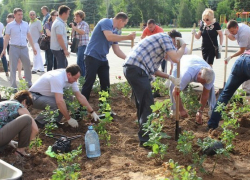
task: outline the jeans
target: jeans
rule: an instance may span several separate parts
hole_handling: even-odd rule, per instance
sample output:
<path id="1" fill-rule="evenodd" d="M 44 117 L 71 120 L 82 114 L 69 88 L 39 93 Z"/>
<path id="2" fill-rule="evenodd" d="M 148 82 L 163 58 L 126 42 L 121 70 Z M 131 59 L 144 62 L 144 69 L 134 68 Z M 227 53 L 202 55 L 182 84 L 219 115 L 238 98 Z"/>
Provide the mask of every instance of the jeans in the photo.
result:
<path id="1" fill-rule="evenodd" d="M 218 107 L 218 102 L 224 103 L 226 105 L 240 85 L 244 82 L 250 79 L 250 55 L 244 54 L 238 58 L 235 62 L 232 69 L 231 73 L 229 77 L 221 94 L 220 95 L 215 107 L 214 108 L 211 117 L 208 122 L 208 127 L 210 128 L 214 128 L 214 129 L 218 127 L 219 122 L 221 118 L 221 113 L 217 112 L 215 112 L 217 105 Z"/>
<path id="2" fill-rule="evenodd" d="M 132 88 L 132 90 L 135 96 L 136 103 L 137 113 L 139 128 L 138 137 L 141 142 L 145 142 L 149 140 L 149 136 L 147 132 L 147 135 L 143 129 L 143 124 L 147 122 L 147 118 L 152 112 L 150 106 L 154 104 L 153 96 L 152 94 L 152 90 L 148 76 L 145 71 L 138 67 L 133 65 L 125 65 L 124 69 L 123 69 L 125 77 Z"/>
<path id="3" fill-rule="evenodd" d="M 81 71 L 81 76 L 83 76 L 84 78 L 85 74 L 85 69 L 84 56 L 84 52 L 86 48 L 86 45 L 82 45 L 84 46 L 80 46 L 78 47 L 77 58 L 77 65 L 80 67 Z"/>
<path id="4" fill-rule="evenodd" d="M 5 55 L 3 55 L 3 57 L 1 58 L 3 65 L 5 73 L 6 72 L 8 72 L 8 67 L 7 60 Z M 0 36 L 0 54 L 2 52 L 3 48 L 4 41 L 2 36 L 1 38 Z"/>
<path id="5" fill-rule="evenodd" d="M 57 63 L 57 67 L 58 69 L 63 68 L 65 69 L 68 65 L 68 61 L 65 55 L 63 50 L 52 50 L 52 52 L 55 58 Z"/>
<path id="6" fill-rule="evenodd" d="M 86 74 L 85 78 L 85 82 L 82 88 L 81 94 L 82 93 L 89 101 L 90 94 L 97 74 L 100 80 L 101 91 L 108 91 L 110 87 L 109 70 L 109 65 L 108 61 L 102 61 L 97 59 L 90 56 L 86 56 L 85 59 Z"/>
<path id="7" fill-rule="evenodd" d="M 55 69 L 53 70 L 57 69 L 57 63 L 54 55 L 53 54 L 51 49 L 47 49 L 45 52 L 47 63 L 46 62 L 47 66 L 47 72 L 53 69 Z"/>

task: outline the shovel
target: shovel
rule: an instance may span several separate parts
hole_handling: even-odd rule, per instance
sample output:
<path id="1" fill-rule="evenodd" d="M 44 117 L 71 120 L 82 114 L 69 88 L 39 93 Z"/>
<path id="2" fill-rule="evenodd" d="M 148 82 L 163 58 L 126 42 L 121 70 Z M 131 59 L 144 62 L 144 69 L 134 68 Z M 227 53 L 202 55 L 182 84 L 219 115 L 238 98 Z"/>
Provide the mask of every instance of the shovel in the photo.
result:
<path id="1" fill-rule="evenodd" d="M 181 132 L 181 127 L 179 127 L 179 107 L 180 93 L 180 89 L 178 88 L 176 88 L 176 121 L 175 136 L 175 141 L 178 141 L 179 137 L 179 135 Z M 177 78 L 180 78 L 180 60 L 177 64 Z M 180 47 L 180 43 L 181 42 L 177 41 L 177 47 Z"/>
<path id="2" fill-rule="evenodd" d="M 192 39 L 191 43 L 190 54 L 192 54 L 193 46 L 194 38 L 195 34 L 192 34 Z M 196 23 L 193 24 L 193 29 L 197 28 L 196 27 Z"/>

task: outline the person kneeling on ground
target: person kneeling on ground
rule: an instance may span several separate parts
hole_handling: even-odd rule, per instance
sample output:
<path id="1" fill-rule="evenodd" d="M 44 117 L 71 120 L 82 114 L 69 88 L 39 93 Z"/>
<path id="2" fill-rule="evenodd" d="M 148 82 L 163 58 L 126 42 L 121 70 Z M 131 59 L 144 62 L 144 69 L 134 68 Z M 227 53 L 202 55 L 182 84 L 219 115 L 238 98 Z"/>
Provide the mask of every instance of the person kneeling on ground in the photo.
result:
<path id="1" fill-rule="evenodd" d="M 198 82 L 202 84 L 203 85 L 203 89 L 200 101 L 201 107 L 197 110 L 196 119 L 196 123 L 200 125 L 203 123 L 202 120 L 202 114 L 205 107 L 208 101 L 210 108 L 211 111 L 215 105 L 216 101 L 214 89 L 214 84 L 215 76 L 214 72 L 208 63 L 205 61 L 200 57 L 196 55 L 183 55 L 180 61 L 180 76 L 181 80 L 180 85 L 180 91 L 182 91 L 187 87 L 189 83 L 194 82 Z M 172 109 L 174 113 L 176 107 L 174 97 L 175 99 L 176 89 L 173 84 L 171 84 L 170 89 L 170 96 L 172 103 Z M 187 117 L 187 112 L 184 108 L 180 98 L 179 104 L 179 108 L 180 116 L 183 117 Z M 175 77 L 177 77 L 177 66 L 174 66 L 173 73 L 171 74 Z"/>
<path id="2" fill-rule="evenodd" d="M 63 115 L 71 127 L 78 127 L 78 123 L 75 119 L 71 118 L 64 100 L 63 93 L 64 88 L 72 87 L 74 94 L 81 105 L 86 107 L 88 111 L 96 122 L 99 118 L 84 96 L 80 92 L 77 83 L 78 78 L 81 76 L 81 71 L 79 66 L 75 64 L 69 66 L 65 69 L 59 69 L 50 71 L 44 74 L 33 84 L 29 90 L 32 94 L 33 98 L 33 108 L 38 109 L 45 110 L 46 105 L 49 105 L 51 110 L 59 109 L 59 115 L 57 118 L 57 122 L 60 122 Z M 39 114 L 35 119 L 36 122 L 39 128 L 43 128 L 46 123 L 43 119 L 45 119 L 43 115 Z"/>
<path id="3" fill-rule="evenodd" d="M 29 156 L 25 151 L 25 147 L 29 146 L 30 141 L 34 139 L 38 132 L 38 128 L 34 120 L 31 116 L 27 108 L 28 107 L 32 105 L 32 100 L 31 93 L 26 90 L 24 90 L 16 93 L 14 97 L 14 100 L 9 100 L 1 102 L 0 103 L 0 148 L 2 149 L 8 144 L 15 148 L 16 148 L 16 155 L 25 156 Z M 12 139 L 17 135 L 19 135 L 18 142 L 18 144 L 16 141 L 12 141 Z"/>
<path id="4" fill-rule="evenodd" d="M 147 118 L 152 112 L 150 106 L 154 104 L 154 103 L 150 81 L 153 78 L 150 76 L 155 75 L 161 77 L 170 79 L 175 85 L 179 85 L 179 80 L 169 75 L 158 70 L 161 63 L 167 55 L 171 58 L 173 62 L 179 62 L 179 60 L 182 56 L 184 52 L 186 45 L 182 39 L 177 39 L 180 41 L 181 47 L 179 50 L 176 50 L 171 38 L 165 33 L 160 33 L 147 37 L 139 42 L 132 50 L 129 54 L 125 60 L 124 67 L 123 71 L 125 76 L 132 88 L 136 100 L 137 114 L 139 126 L 139 130 L 138 134 L 141 145 L 149 140 L 149 133 L 145 134 L 145 131 L 143 131 L 143 124 L 147 122 Z"/>

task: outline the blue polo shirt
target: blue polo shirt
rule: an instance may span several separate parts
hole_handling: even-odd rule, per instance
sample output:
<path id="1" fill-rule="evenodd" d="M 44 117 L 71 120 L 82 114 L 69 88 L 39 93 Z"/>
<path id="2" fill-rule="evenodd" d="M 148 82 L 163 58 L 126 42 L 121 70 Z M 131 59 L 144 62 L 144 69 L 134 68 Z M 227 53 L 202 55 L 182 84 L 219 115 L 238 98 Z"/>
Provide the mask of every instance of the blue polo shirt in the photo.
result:
<path id="1" fill-rule="evenodd" d="M 120 34 L 120 31 L 117 29 L 113 28 L 113 19 L 104 18 L 98 22 L 94 29 L 88 45 L 87 46 L 84 54 L 95 58 L 101 61 L 107 61 L 106 55 L 109 53 L 109 50 L 112 44 L 119 44 L 116 42 L 109 42 L 106 38 L 103 32 L 104 31 L 112 31 L 114 35 L 115 34 Z"/>

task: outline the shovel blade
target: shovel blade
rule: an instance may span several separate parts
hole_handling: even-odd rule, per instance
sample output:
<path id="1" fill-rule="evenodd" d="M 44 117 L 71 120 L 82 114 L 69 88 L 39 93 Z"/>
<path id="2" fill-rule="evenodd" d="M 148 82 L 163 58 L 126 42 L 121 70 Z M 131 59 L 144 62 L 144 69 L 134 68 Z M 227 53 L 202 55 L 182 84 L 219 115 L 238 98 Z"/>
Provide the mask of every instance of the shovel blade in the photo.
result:
<path id="1" fill-rule="evenodd" d="M 177 126 L 175 130 L 175 141 L 178 141 L 179 137 L 179 134 L 181 134 L 181 127 Z"/>

